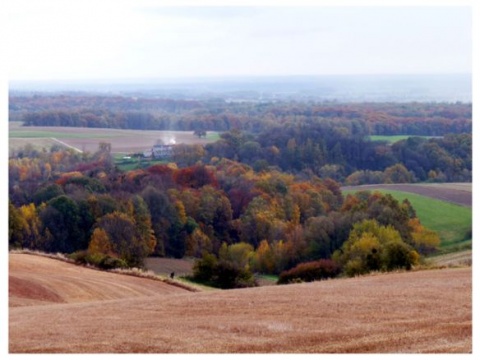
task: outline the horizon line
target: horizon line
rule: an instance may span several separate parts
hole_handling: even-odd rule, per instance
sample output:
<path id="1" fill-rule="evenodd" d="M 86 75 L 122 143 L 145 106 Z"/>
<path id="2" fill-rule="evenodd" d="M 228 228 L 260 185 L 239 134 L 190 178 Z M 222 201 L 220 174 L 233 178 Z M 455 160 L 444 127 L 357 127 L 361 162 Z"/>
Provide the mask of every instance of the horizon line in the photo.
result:
<path id="1" fill-rule="evenodd" d="M 345 73 L 323 74 L 299 74 L 277 75 L 260 75 L 256 74 L 246 75 L 205 75 L 183 76 L 177 76 L 163 77 L 159 76 L 151 77 L 144 76 L 134 77 L 85 78 L 45 79 L 9 79 L 8 84 L 35 83 L 78 83 L 101 82 L 149 82 L 162 81 L 167 82 L 199 80 L 206 80 L 213 81 L 251 79 L 264 79 L 287 78 L 308 78 L 331 77 L 378 77 L 387 76 L 391 77 L 404 76 L 472 76 L 472 72 L 407 72 L 403 73 Z"/>

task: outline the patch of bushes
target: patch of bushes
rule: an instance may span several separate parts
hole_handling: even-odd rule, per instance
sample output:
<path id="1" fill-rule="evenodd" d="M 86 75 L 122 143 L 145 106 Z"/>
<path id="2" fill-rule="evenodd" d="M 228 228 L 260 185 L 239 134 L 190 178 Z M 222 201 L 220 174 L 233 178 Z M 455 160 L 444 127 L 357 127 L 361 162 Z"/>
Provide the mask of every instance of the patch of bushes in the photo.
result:
<path id="1" fill-rule="evenodd" d="M 257 286 L 256 280 L 250 270 L 237 264 L 232 261 L 224 260 L 218 260 L 215 255 L 211 254 L 205 253 L 202 258 L 196 261 L 193 268 L 193 273 L 192 280 L 207 285 L 224 289 L 241 288 Z"/>
<path id="2" fill-rule="evenodd" d="M 310 282 L 318 280 L 323 280 L 329 278 L 333 278 L 339 275 L 341 271 L 341 268 L 339 264 L 333 260 L 329 259 L 323 259 L 316 261 L 302 263 L 291 269 L 281 273 L 278 280 L 277 284 L 285 284 L 303 281 L 304 282 Z"/>
<path id="3" fill-rule="evenodd" d="M 89 265 L 105 270 L 117 269 L 120 268 L 128 268 L 127 263 L 123 260 L 119 258 L 99 253 L 90 253 L 87 251 L 78 251 L 67 256 L 71 259 L 74 260 L 76 264 Z"/>

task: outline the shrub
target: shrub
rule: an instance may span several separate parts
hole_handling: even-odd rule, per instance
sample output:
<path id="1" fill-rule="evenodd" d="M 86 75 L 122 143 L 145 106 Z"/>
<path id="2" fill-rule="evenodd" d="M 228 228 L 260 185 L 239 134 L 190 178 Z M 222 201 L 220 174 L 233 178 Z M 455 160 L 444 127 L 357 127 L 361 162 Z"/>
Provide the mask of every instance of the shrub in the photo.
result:
<path id="1" fill-rule="evenodd" d="M 202 257 L 202 258 L 196 261 L 193 267 L 193 280 L 201 282 L 207 282 L 211 280 L 213 276 L 215 268 L 217 264 L 217 258 L 212 254 L 205 252 Z"/>
<path id="2" fill-rule="evenodd" d="M 109 269 L 128 268 L 128 264 L 123 260 L 122 259 L 106 255 L 101 260 L 99 264 L 100 268 L 108 270 Z"/>
<path id="3" fill-rule="evenodd" d="M 88 254 L 88 251 L 84 250 L 80 251 L 77 251 L 66 256 L 77 264 L 85 264 L 87 263 L 86 258 Z"/>
<path id="4" fill-rule="evenodd" d="M 193 270 L 193 280 L 212 286 L 225 289 L 251 287 L 257 285 L 253 275 L 249 270 L 234 263 L 234 262 L 227 260 L 219 260 L 212 254 L 204 253 L 203 257 L 195 262 Z"/>
<path id="5" fill-rule="evenodd" d="M 408 245 L 403 242 L 397 241 L 399 242 L 391 242 L 386 244 L 384 250 L 385 263 L 385 267 L 387 271 L 404 268 L 410 270 L 416 258 L 417 260 L 419 256 L 415 256 L 416 252 Z"/>
<path id="6" fill-rule="evenodd" d="M 302 263 L 291 269 L 286 271 L 282 272 L 279 277 L 278 284 L 284 284 L 301 281 L 310 282 L 329 278 L 333 278 L 340 274 L 341 268 L 339 264 L 332 260 L 328 259 L 321 259 L 321 260 L 303 263 Z"/>
<path id="7" fill-rule="evenodd" d="M 68 258 L 72 259 L 76 264 L 89 265 L 102 269 L 107 270 L 119 268 L 127 268 L 128 266 L 124 260 L 111 256 L 99 253 L 91 253 L 87 251 L 78 251 L 68 255 Z"/>
<path id="8" fill-rule="evenodd" d="M 214 270 L 214 275 L 212 279 L 214 284 L 219 287 L 223 289 L 242 288 L 256 286 L 256 283 L 253 274 L 248 270 L 237 265 L 230 261 L 220 260 Z"/>

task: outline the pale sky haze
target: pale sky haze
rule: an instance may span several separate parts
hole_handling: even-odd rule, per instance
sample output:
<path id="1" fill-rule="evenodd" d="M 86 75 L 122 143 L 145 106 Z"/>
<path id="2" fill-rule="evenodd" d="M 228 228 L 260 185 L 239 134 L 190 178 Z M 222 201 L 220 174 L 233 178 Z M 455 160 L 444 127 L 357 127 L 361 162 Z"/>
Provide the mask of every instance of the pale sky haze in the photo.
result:
<path id="1" fill-rule="evenodd" d="M 7 22 L 8 80 L 72 80 L 246 76 L 363 74 L 471 73 L 472 69 L 472 14 L 469 6 L 280 6 L 164 6 L 165 1 L 141 0 L 74 0 L 9 0 Z"/>

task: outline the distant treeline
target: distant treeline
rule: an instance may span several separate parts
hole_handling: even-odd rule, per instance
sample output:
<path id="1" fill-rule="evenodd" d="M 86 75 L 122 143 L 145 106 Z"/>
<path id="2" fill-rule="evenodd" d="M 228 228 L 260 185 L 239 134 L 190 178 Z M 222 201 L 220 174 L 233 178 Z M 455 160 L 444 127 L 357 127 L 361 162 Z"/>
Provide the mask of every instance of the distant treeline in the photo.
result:
<path id="1" fill-rule="evenodd" d="M 399 183 L 425 181 L 472 181 L 472 104 L 452 103 L 369 103 L 353 104 L 284 102 L 272 103 L 227 103 L 222 100 L 196 101 L 163 99 L 96 96 L 58 96 L 11 97 L 10 102 L 10 114 L 20 114 L 26 126 L 62 126 L 107 127 L 129 129 L 186 130 L 193 131 L 214 130 L 222 132 L 220 140 L 203 148 L 191 148 L 183 146 L 176 148 L 172 159 L 180 166 L 193 165 L 197 160 L 210 164 L 212 160 L 225 158 L 247 164 L 257 171 L 274 169 L 306 177 L 317 176 L 331 179 L 351 185 L 377 183 Z M 417 136 L 392 144 L 369 140 L 371 134 L 382 135 L 398 135 L 403 134 Z M 435 138 L 426 139 L 419 136 L 439 136 Z"/>
<path id="2" fill-rule="evenodd" d="M 191 131 L 196 130 L 227 131 L 235 129 L 256 133 L 269 130 L 273 126 L 304 123 L 335 122 L 337 126 L 350 128 L 353 135 L 406 135 L 441 136 L 451 133 L 470 133 L 472 129 L 472 105 L 461 103 L 334 103 L 280 102 L 258 103 L 253 102 L 237 103 L 229 103 L 222 100 L 182 100 L 112 96 L 38 95 L 40 96 L 12 96 L 9 100 L 9 120 L 23 121 L 27 126 L 61 126 L 156 130 L 180 130 Z"/>
<path id="3" fill-rule="evenodd" d="M 337 127 L 332 124 L 311 124 L 303 123 L 291 126 L 275 127 L 256 136 L 237 131 L 223 132 L 219 141 L 205 146 L 207 160 L 216 157 L 240 161 L 251 166 L 256 170 L 260 171 L 275 167 L 284 171 L 309 177 L 313 175 L 323 178 L 329 178 L 351 185 L 383 183 L 405 183 L 429 181 L 434 182 L 455 182 L 472 181 L 472 134 L 452 134 L 439 138 L 431 138 L 413 137 L 397 142 L 392 145 L 379 141 L 371 141 L 364 137 L 352 135 L 352 129 L 344 127 Z"/>

